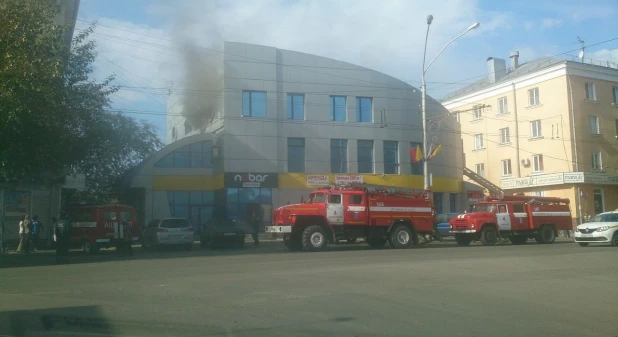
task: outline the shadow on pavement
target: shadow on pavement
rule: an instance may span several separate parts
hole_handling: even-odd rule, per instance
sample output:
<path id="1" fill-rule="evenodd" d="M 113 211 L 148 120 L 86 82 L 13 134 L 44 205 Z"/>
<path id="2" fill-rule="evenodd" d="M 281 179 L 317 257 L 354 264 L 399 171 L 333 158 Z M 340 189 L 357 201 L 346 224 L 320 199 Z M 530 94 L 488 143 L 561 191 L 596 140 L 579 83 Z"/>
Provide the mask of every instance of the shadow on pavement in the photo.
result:
<path id="1" fill-rule="evenodd" d="M 227 256 L 257 254 L 311 254 L 303 252 L 291 252 L 286 249 L 281 241 L 272 241 L 263 242 L 258 246 L 254 246 L 252 242 L 247 240 L 245 249 L 226 248 L 206 249 L 195 243 L 191 251 L 185 250 L 181 247 L 166 247 L 150 250 L 145 250 L 137 246 L 133 247 L 134 255 L 130 257 L 119 257 L 115 249 L 103 249 L 96 254 L 90 255 L 78 250 L 70 251 L 70 264 L 97 263 L 115 261 L 138 260 L 168 259 L 172 258 L 205 257 Z M 0 269 L 7 268 L 13 268 L 55 265 L 55 252 L 50 250 L 29 254 L 6 254 L 0 255 Z M 382 248 L 375 249 L 368 246 L 365 242 L 329 244 L 326 252 L 375 250 L 386 250 L 391 249 L 387 244 Z M 477 242 L 465 247 L 457 245 L 454 240 L 447 238 L 442 242 L 435 242 L 414 246 L 410 249 L 440 249 L 449 248 L 470 249 L 486 247 Z M 573 244 L 573 241 L 561 240 L 553 244 Z M 507 246 L 513 246 L 510 242 L 496 244 L 494 247 Z M 538 244 L 531 239 L 525 246 Z"/>

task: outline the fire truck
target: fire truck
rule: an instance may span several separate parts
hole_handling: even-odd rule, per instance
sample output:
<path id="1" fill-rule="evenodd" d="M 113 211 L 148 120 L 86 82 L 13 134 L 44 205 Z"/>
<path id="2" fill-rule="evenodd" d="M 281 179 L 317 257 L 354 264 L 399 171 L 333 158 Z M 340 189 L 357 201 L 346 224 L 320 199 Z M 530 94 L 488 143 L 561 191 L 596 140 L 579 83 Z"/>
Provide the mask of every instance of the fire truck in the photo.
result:
<path id="1" fill-rule="evenodd" d="M 510 195 L 508 196 L 489 196 L 482 202 L 475 203 L 470 211 L 460 215 L 450 221 L 450 233 L 454 234 L 457 244 L 464 246 L 468 245 L 473 241 L 479 240 L 484 245 L 494 245 L 500 240 L 508 239 L 512 244 L 518 245 L 525 244 L 528 239 L 535 239 L 537 243 L 546 244 L 554 243 L 558 230 L 572 230 L 572 219 L 569 204 L 569 199 L 549 197 Z"/>
<path id="2" fill-rule="evenodd" d="M 435 212 L 431 200 L 426 197 L 427 193 L 404 192 L 386 188 L 376 188 L 365 185 L 344 185 L 342 186 L 333 186 L 313 191 L 305 203 L 282 206 L 273 211 L 273 225 L 264 227 L 267 233 L 282 233 L 285 246 L 291 251 L 320 251 L 326 249 L 328 243 L 334 243 L 340 240 L 354 240 L 358 238 L 364 238 L 371 248 L 381 248 L 388 242 L 391 247 L 402 249 L 419 243 L 419 236 L 426 242 L 433 241 Z"/>

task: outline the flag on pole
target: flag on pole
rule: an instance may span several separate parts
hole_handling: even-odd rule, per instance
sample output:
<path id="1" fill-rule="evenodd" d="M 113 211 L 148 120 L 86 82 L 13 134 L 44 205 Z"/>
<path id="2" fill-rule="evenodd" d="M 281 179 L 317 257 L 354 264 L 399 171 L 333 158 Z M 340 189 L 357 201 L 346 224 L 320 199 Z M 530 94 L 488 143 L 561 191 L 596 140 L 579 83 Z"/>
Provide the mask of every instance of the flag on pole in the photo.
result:
<path id="1" fill-rule="evenodd" d="M 410 149 L 410 155 L 412 163 L 415 163 L 421 161 L 423 158 L 423 154 L 420 145 L 421 144 L 417 145 L 416 150 L 415 148 L 411 146 Z"/>
<path id="2" fill-rule="evenodd" d="M 436 147 L 436 148 L 431 151 L 430 150 L 430 154 L 427 158 L 427 160 L 431 159 L 432 158 L 441 150 L 442 146 L 441 144 Z"/>

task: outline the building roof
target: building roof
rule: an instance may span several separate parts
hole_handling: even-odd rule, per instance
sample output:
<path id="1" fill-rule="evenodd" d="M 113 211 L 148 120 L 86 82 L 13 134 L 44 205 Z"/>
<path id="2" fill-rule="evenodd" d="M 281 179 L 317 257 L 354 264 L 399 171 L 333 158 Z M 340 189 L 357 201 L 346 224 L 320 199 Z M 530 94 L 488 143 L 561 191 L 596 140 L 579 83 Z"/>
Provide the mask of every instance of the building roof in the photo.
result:
<path id="1" fill-rule="evenodd" d="M 473 93 L 485 88 L 507 82 L 519 77 L 566 62 L 566 60 L 556 57 L 544 57 L 542 58 L 536 59 L 519 65 L 515 70 L 509 72 L 499 80 L 494 83 L 490 83 L 487 75 L 475 82 L 455 91 L 450 93 L 443 97 L 440 101 L 445 102 L 469 94 Z M 508 60 L 507 62 L 507 70 L 508 68 Z"/>

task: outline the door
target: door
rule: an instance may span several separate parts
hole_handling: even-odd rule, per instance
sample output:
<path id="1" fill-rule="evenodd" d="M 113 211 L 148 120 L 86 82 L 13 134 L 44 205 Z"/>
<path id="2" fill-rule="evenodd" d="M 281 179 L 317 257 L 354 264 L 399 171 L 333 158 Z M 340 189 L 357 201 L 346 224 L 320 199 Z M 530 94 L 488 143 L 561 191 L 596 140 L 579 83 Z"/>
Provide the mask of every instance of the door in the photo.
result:
<path id="1" fill-rule="evenodd" d="M 344 222 L 347 224 L 353 224 L 360 225 L 366 223 L 367 216 L 367 212 L 365 204 L 364 195 L 362 194 L 353 194 L 351 195 L 347 195 L 344 205 L 345 209 L 344 218 Z"/>
<path id="2" fill-rule="evenodd" d="M 329 194 L 329 197 L 327 207 L 327 218 L 330 224 L 343 224 L 344 222 L 343 202 L 341 194 Z"/>
<path id="3" fill-rule="evenodd" d="M 511 229 L 511 219 L 508 208 L 508 205 L 504 204 L 499 204 L 497 210 L 497 222 L 499 231 L 510 231 Z"/>
<path id="4" fill-rule="evenodd" d="M 513 204 L 512 207 L 513 215 L 512 230 L 514 231 L 525 230 L 529 229 L 529 225 L 528 214 L 524 208 L 524 203 L 520 204 Z"/>
<path id="5" fill-rule="evenodd" d="M 594 200 L 594 210 L 595 214 L 593 215 L 597 215 L 604 212 L 605 206 L 603 191 L 602 189 L 595 189 L 593 190 Z"/>

